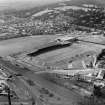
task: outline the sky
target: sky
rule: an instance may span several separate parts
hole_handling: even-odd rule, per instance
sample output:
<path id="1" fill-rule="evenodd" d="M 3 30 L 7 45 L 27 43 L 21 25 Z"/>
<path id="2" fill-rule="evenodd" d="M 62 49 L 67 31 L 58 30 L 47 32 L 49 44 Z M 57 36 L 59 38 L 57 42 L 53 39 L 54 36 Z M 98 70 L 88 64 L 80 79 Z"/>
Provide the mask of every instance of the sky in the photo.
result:
<path id="1" fill-rule="evenodd" d="M 7 9 L 20 8 L 21 9 L 22 8 L 33 7 L 46 4 L 53 3 L 60 1 L 63 1 L 61 0 L 0 0 L 0 9 L 2 10 L 3 9 Z"/>
<path id="2" fill-rule="evenodd" d="M 24 2 L 28 2 L 41 3 L 46 3 L 51 2 L 62 1 L 60 0 L 0 0 L 0 4 L 3 4 L 8 3 L 6 4 L 16 2 L 20 3 L 19 2 L 21 3 Z"/>
<path id="3" fill-rule="evenodd" d="M 99 4 L 100 3 L 105 6 L 105 0 L 0 0 L 0 10 L 9 9 L 20 9 L 33 8 L 33 7 L 43 5 L 57 2 L 64 1 L 88 1 L 86 2 L 90 1 L 93 1 L 98 3 Z"/>

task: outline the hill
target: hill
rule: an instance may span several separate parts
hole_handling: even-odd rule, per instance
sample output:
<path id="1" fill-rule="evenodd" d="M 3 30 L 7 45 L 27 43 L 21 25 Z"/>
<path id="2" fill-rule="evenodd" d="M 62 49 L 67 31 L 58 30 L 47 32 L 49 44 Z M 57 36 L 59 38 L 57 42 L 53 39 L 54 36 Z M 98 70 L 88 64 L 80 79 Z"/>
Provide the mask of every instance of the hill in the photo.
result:
<path id="1" fill-rule="evenodd" d="M 42 6 L 29 9 L 28 8 L 24 10 L 16 11 L 18 10 L 6 11 L 0 15 L 0 20 L 1 20 L 0 24 L 2 24 L 1 29 L 1 33 L 9 33 L 11 34 L 7 36 L 10 38 L 23 36 L 32 35 L 41 35 L 52 34 L 50 35 L 61 34 L 70 33 L 74 31 L 81 31 L 90 32 L 93 30 L 99 30 L 103 31 L 105 28 L 105 11 L 103 7 L 104 3 L 99 2 L 98 0 L 95 2 L 96 1 L 86 0 L 67 0 L 65 1 L 59 2 L 52 4 Z M 4 37 L 1 39 L 5 39 L 5 35 Z"/>

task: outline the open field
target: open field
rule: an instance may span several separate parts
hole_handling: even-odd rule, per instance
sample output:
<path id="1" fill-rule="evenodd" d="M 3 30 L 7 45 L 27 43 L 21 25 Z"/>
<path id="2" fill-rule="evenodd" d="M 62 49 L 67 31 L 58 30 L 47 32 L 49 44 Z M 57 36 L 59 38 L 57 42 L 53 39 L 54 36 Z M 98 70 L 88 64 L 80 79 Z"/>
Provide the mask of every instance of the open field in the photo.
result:
<path id="1" fill-rule="evenodd" d="M 92 35 L 94 36 L 81 37 L 78 39 L 86 41 L 88 42 L 88 41 L 96 43 L 99 43 L 104 45 L 105 43 L 105 38 L 103 36 L 99 35 Z"/>
<path id="2" fill-rule="evenodd" d="M 95 43 L 83 42 L 81 41 L 77 43 L 73 43 L 72 45 L 63 46 L 59 47 L 52 47 L 47 49 L 43 49 L 43 50 L 38 52 L 37 50 L 44 46 L 49 45 L 47 44 L 51 42 L 55 39 L 60 36 L 55 36 L 47 35 L 45 36 L 34 36 L 19 38 L 13 39 L 2 41 L 0 43 L 0 56 L 6 56 L 15 54 L 15 53 L 20 55 L 16 56 L 21 60 L 29 63 L 33 65 L 44 66 L 51 66 L 56 67 L 67 68 L 68 62 L 76 57 L 81 55 L 81 57 L 78 59 L 82 59 L 82 56 L 82 55 L 86 53 L 90 54 L 91 52 L 94 53 L 98 54 L 100 53 L 102 49 L 105 49 L 105 44 L 104 46 L 105 40 L 105 38 L 101 36 L 95 36 L 81 37 L 78 39 L 86 41 L 95 42 Z M 32 57 L 27 56 L 26 54 L 30 54 L 31 52 L 35 52 L 35 55 Z M 96 41 L 97 43 L 101 43 L 100 44 L 96 44 Z M 99 45 L 102 44 L 104 45 Z"/>
<path id="3" fill-rule="evenodd" d="M 77 43 L 73 43 L 72 45 L 65 46 L 58 48 L 60 47 L 56 48 L 58 47 L 53 47 L 46 49 L 41 50 L 43 51 L 38 50 L 40 51 L 35 51 L 34 55 L 31 57 L 25 55 L 25 56 L 20 55 L 18 56 L 20 60 L 27 62 L 33 65 L 45 66 L 52 67 L 50 66 L 54 67 L 63 68 L 67 69 L 68 62 L 76 58 L 80 59 L 84 59 L 83 55 L 90 54 L 91 56 L 91 53 L 98 55 L 101 51 L 103 49 L 105 49 L 105 44 L 104 46 L 105 40 L 104 36 L 103 38 L 102 36 L 99 41 L 99 36 L 91 36 L 87 37 L 81 37 L 80 39 L 84 40 L 85 41 L 91 41 L 89 42 L 83 42 L 81 41 Z M 92 42 L 94 43 L 91 43 Z"/>
<path id="4" fill-rule="evenodd" d="M 30 37 L 32 36 L 28 37 L 25 37 L 21 38 L 11 39 L 3 41 L 0 41 L 0 56 L 4 56 L 11 55 L 14 53 L 18 53 L 26 51 L 26 52 L 29 51 L 33 50 L 34 49 L 38 48 L 38 46 L 42 45 L 47 42 L 57 37 L 55 36 L 51 36 L 48 35 L 44 36 L 40 36 Z"/>

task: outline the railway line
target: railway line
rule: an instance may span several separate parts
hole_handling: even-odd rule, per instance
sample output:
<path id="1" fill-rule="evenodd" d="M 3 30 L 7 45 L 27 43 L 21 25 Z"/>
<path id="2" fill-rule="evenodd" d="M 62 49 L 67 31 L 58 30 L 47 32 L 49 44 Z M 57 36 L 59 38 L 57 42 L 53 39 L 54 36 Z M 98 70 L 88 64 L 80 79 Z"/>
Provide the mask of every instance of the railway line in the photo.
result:
<path id="1" fill-rule="evenodd" d="M 72 103 L 74 103 L 80 101 L 81 98 L 82 100 L 82 95 L 80 98 L 80 95 L 76 93 L 74 92 L 76 91 L 73 91 L 66 89 L 65 88 L 53 83 L 52 82 L 47 80 L 42 77 L 41 76 L 40 74 L 36 74 L 36 73 L 30 70 L 20 69 L 22 68 L 16 67 L 10 63 L 2 60 L 1 58 L 0 61 L 0 65 L 1 63 L 3 68 L 4 67 L 8 72 L 9 70 L 10 74 L 14 74 L 12 75 L 18 74 L 16 75 L 21 74 L 20 76 L 16 77 L 18 81 L 20 79 L 23 84 L 25 84 L 25 85 L 29 90 L 31 94 L 32 92 L 33 99 L 38 100 L 35 102 L 38 102 L 38 105 L 43 105 L 43 103 L 39 100 L 39 96 L 37 95 L 36 94 L 36 87 L 34 86 L 28 86 L 30 85 L 25 82 L 27 81 L 23 81 L 25 80 L 21 78 L 24 77 L 28 79 L 33 81 L 34 82 L 39 86 L 43 88 L 43 87 L 46 88 L 51 91 L 55 94 L 56 94 L 62 99 L 57 101 L 61 103 L 64 102 L 63 103 L 63 105 L 70 105 Z M 55 105 L 56 105 L 55 103 L 57 102 L 55 102 L 50 105 Z M 47 105 L 49 105 L 51 104 L 48 102 L 49 104 Z M 62 105 L 62 104 L 59 104 L 61 105 Z M 62 91 L 64 92 L 61 92 Z"/>

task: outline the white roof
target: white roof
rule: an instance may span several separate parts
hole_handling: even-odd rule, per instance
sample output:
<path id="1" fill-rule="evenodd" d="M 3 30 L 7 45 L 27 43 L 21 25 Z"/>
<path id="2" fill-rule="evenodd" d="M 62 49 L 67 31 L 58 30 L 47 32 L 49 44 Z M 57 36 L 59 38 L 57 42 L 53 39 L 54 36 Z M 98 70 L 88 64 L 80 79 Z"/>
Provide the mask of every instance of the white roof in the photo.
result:
<path id="1" fill-rule="evenodd" d="M 74 39 L 76 37 L 67 36 L 63 36 L 65 37 L 60 37 L 56 39 L 67 40 Z"/>

